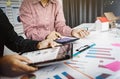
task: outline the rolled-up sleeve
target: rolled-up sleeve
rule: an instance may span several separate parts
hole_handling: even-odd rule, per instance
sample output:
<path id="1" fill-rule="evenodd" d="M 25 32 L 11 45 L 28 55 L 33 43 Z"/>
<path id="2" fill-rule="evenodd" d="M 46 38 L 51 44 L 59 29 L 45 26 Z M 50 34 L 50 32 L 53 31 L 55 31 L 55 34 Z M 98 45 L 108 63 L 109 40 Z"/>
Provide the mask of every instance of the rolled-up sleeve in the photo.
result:
<path id="1" fill-rule="evenodd" d="M 57 6 L 58 4 L 56 12 L 55 25 L 56 30 L 60 33 L 65 36 L 71 36 L 71 31 L 72 31 L 71 27 L 70 27 L 66 25 L 63 11 L 63 6 L 62 8 L 61 4 L 58 3 Z"/>

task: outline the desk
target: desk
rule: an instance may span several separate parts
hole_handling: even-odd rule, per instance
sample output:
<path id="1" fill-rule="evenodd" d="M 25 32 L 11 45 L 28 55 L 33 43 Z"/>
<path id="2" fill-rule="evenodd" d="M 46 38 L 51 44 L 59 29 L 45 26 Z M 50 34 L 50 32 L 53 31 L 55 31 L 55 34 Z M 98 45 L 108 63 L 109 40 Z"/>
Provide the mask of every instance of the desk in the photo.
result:
<path id="1" fill-rule="evenodd" d="M 116 67 L 120 67 L 119 63 L 120 59 L 120 36 L 116 34 L 116 29 L 113 29 L 105 32 L 93 31 L 92 30 L 89 36 L 85 38 L 79 40 L 75 42 L 74 43 L 74 48 L 73 50 L 75 54 L 76 50 L 76 49 L 84 45 L 94 43 L 97 45 L 81 53 L 69 61 L 65 62 L 66 63 L 61 63 L 49 66 L 41 69 L 31 74 L 34 74 L 36 77 L 36 79 L 103 79 L 103 78 L 100 77 L 107 77 L 105 79 L 120 79 L 120 75 L 119 77 L 120 72 L 119 68 L 115 70 L 115 68 L 110 69 L 110 66 L 112 66 L 116 65 Z M 24 76 L 22 74 L 21 76 L 12 78 L 5 77 L 1 77 L 0 79 L 20 79 Z M 79 26 L 75 28 L 81 28 L 81 26 Z M 86 25 L 89 26 L 89 25 L 90 24 Z M 111 62 L 112 64 L 112 65 L 110 64 Z M 96 51 L 98 52 L 95 52 Z"/>

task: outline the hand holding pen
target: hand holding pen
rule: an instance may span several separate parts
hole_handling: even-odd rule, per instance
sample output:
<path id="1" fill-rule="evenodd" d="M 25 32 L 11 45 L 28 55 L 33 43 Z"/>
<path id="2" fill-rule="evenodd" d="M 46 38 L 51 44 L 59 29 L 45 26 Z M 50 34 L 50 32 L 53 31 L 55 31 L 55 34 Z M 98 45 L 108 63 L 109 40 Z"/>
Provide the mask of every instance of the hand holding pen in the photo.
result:
<path id="1" fill-rule="evenodd" d="M 72 36 L 79 38 L 84 38 L 90 34 L 90 33 L 87 28 L 87 30 L 86 30 L 81 28 L 79 29 L 73 29 L 71 35 L 72 33 Z"/>

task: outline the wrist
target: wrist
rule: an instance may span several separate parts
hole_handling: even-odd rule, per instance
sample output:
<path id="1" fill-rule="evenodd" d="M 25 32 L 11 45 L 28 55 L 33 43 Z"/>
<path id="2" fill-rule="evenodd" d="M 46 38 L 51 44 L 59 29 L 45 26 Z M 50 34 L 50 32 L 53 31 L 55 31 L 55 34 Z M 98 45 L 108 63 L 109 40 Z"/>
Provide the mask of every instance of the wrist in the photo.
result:
<path id="1" fill-rule="evenodd" d="M 72 36 L 74 36 L 73 31 L 75 30 L 73 29 L 72 28 L 71 35 Z"/>

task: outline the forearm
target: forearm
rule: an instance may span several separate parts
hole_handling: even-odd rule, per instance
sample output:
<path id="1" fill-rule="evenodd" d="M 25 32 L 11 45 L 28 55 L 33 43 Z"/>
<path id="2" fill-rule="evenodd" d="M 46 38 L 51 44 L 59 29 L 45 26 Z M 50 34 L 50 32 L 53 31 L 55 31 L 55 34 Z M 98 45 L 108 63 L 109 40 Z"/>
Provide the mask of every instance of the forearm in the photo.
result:
<path id="1" fill-rule="evenodd" d="M 72 30 L 73 29 L 68 26 L 66 26 L 66 24 L 59 25 L 62 23 L 58 23 L 57 25 L 56 23 L 57 29 L 56 28 L 57 32 L 58 32 L 62 35 L 67 36 L 73 36 L 71 34 Z"/>
<path id="2" fill-rule="evenodd" d="M 39 49 L 37 47 L 38 41 L 28 40 L 30 39 L 24 39 L 23 37 L 19 36 L 17 39 L 12 42 L 11 40 L 11 43 L 6 43 L 6 46 L 12 50 L 18 53 L 21 52 L 27 52 Z"/>
<path id="3" fill-rule="evenodd" d="M 13 51 L 18 52 L 25 52 L 30 51 L 37 50 L 37 45 L 38 41 L 28 40 L 30 39 L 25 39 L 21 36 L 18 36 L 16 32 L 15 33 L 14 29 L 12 29 L 7 32 L 7 36 L 5 38 L 5 45 L 10 49 Z"/>
<path id="4" fill-rule="evenodd" d="M 23 52 L 27 52 L 31 51 L 38 50 L 37 46 L 39 42 L 37 41 L 35 41 L 27 39 L 23 39 L 19 40 L 18 50 L 19 49 L 18 51 Z M 16 41 L 16 43 L 17 43 L 17 42 Z"/>

